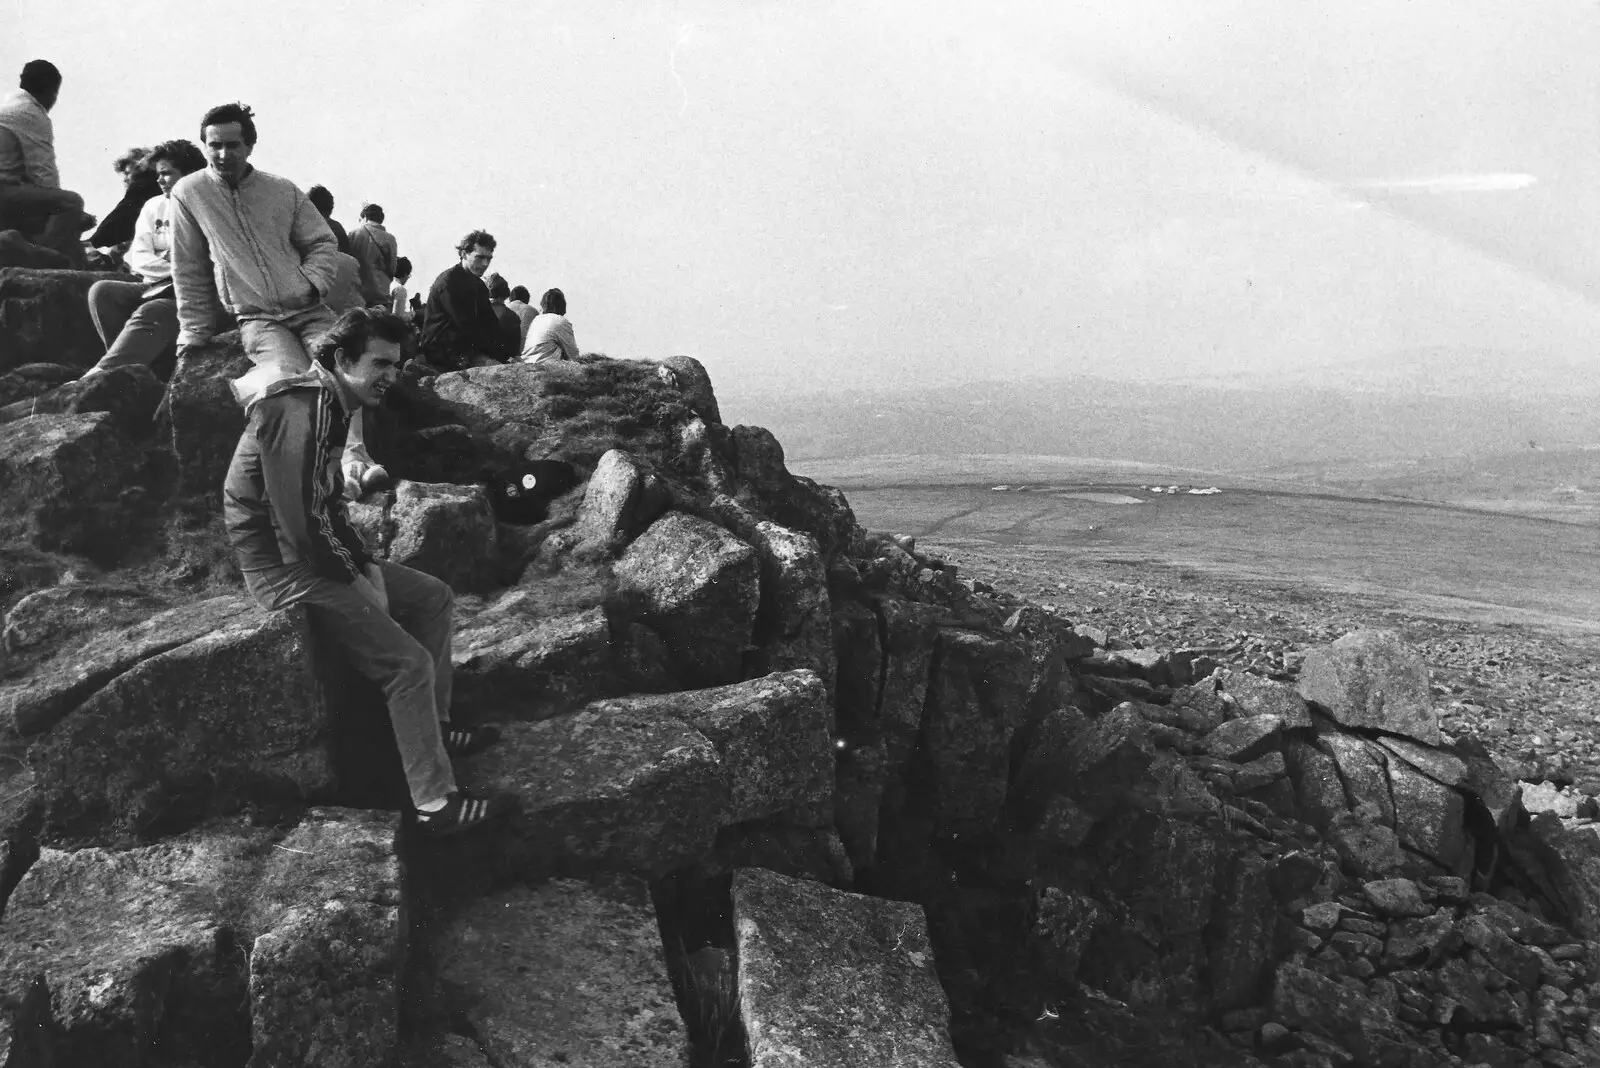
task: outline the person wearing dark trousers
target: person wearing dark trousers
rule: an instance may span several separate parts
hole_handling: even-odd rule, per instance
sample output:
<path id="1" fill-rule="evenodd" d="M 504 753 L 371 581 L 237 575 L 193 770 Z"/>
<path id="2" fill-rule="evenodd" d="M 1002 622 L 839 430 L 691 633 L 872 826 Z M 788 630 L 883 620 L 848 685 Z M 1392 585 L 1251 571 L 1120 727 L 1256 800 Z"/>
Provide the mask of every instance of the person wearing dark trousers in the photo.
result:
<path id="1" fill-rule="evenodd" d="M 499 739 L 495 728 L 458 729 L 450 724 L 453 593 L 445 582 L 402 565 L 373 559 L 346 516 L 339 463 L 350 418 L 357 410 L 376 407 L 398 379 L 406 325 L 389 311 L 358 308 L 344 312 L 314 347 L 314 362 L 307 372 L 288 371 L 263 387 L 247 408 L 247 425 L 233 456 L 224 488 L 224 516 L 231 547 L 252 597 L 269 612 L 303 605 L 322 639 L 384 693 L 419 830 L 429 836 L 448 835 L 478 826 L 508 810 L 505 800 L 470 797 L 457 788 L 450 758 L 475 752 Z"/>
<path id="2" fill-rule="evenodd" d="M 148 366 L 176 345 L 179 331 L 176 300 L 172 283 L 170 193 L 180 178 L 206 167 L 205 155 L 190 141 L 179 139 L 158 145 L 145 160 L 158 184 L 158 195 L 143 204 L 126 258 L 130 267 L 141 276 L 139 283 L 104 278 L 90 286 L 87 296 L 91 317 L 108 351 L 84 377 L 133 364 Z"/>

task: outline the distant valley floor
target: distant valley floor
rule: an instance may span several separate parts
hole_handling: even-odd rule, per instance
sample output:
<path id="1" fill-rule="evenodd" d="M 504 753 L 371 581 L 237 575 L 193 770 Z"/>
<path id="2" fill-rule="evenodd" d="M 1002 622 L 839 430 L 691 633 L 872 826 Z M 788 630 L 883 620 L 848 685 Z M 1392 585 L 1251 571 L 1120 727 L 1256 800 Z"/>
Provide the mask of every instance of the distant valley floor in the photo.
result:
<path id="1" fill-rule="evenodd" d="M 1230 649 L 1230 659 L 1270 670 L 1273 661 L 1358 627 L 1396 627 L 1424 648 L 1434 672 L 1447 731 L 1480 735 L 1496 752 L 1527 765 L 1523 770 L 1600 784 L 1600 538 L 1591 526 L 1428 503 L 1279 488 L 1224 486 L 1213 496 L 1183 492 L 1211 484 L 1156 477 L 1155 470 L 1079 470 L 1084 477 L 1031 482 L 987 469 L 982 480 L 934 482 L 935 473 L 874 479 L 867 473 L 797 468 L 842 487 L 864 527 L 916 535 L 921 546 L 958 565 L 964 573 L 1051 605 L 1127 638 L 1165 647 L 1208 646 Z M 1176 484 L 1180 493 L 1150 492 Z"/>

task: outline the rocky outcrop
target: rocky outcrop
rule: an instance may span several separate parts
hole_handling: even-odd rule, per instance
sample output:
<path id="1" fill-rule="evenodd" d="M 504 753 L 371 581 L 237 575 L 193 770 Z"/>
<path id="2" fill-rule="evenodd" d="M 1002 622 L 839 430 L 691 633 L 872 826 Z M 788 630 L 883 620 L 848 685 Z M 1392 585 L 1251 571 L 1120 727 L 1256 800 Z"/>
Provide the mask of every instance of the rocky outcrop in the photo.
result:
<path id="1" fill-rule="evenodd" d="M 1237 1065 L 1587 1063 L 1598 1049 L 1588 1006 L 1600 993 L 1595 797 L 1546 767 L 1551 785 L 1519 784 L 1489 750 L 1440 726 L 1424 659 L 1392 634 L 1361 632 L 1298 657 L 1272 653 L 1249 635 L 1169 651 L 972 580 L 907 537 L 861 531 L 841 494 L 793 474 L 766 430 L 723 426 L 704 367 L 589 357 L 406 381 L 374 415 L 369 439 L 401 483 L 351 508 L 378 553 L 440 575 L 457 589 L 455 718 L 499 723 L 503 740 L 457 767 L 463 785 L 519 801 L 504 824 L 419 849 L 400 867 L 396 816 L 306 809 L 311 801 L 403 806 L 405 795 L 381 694 L 325 650 L 297 612 L 269 620 L 240 595 L 203 599 L 191 585 L 232 581 L 225 569 L 142 567 L 171 580 L 151 598 L 56 551 L 74 528 L 159 558 L 136 501 L 92 474 L 106 441 L 128 444 L 111 413 L 51 415 L 11 439 L 11 542 L 0 547 L 8 658 L 0 700 L 27 761 L 0 770 L 0 897 L 20 886 L 0 928 L 0 1043 L 40 1059 L 47 1044 L 87 1042 L 104 1064 L 150 1047 L 170 1063 L 237 1063 L 246 1042 L 262 1064 L 681 1063 L 686 1041 L 706 1063 L 747 1036 L 754 1063 L 945 1063 L 1070 1062 L 1075 1038 L 1133 1064 L 1204 1046 Z M 182 494 L 161 506 L 171 553 L 207 521 L 243 419 L 227 383 L 248 367 L 231 335 L 180 364 L 166 401 L 156 469 L 130 468 L 127 488 L 161 498 L 159 474 L 175 462 Z M 480 482 L 529 458 L 569 460 L 582 480 L 534 524 L 494 520 Z M 82 958 L 7 947 L 11 931 L 48 945 L 48 906 L 71 876 L 90 899 L 67 919 L 82 936 Z M 202 986 L 229 999 L 209 1039 L 193 1029 Z M 16 371 L 0 387 L 42 398 L 44 376 Z M 92 951 L 114 966 L 92 978 L 74 964 Z"/>
<path id="2" fill-rule="evenodd" d="M 503 742 L 471 762 L 464 781 L 474 789 L 509 793 L 520 801 L 514 824 L 521 864 L 559 869 L 584 865 L 664 873 L 709 853 L 719 829 L 743 822 L 781 817 L 801 823 L 826 823 L 831 815 L 831 756 L 821 684 L 811 672 L 792 672 L 708 690 L 601 700 L 572 713 L 534 723 L 511 725 Z"/>
<path id="3" fill-rule="evenodd" d="M 748 1037 L 751 1068 L 837 1068 L 865 1064 L 917 1068 L 957 1065 L 947 1032 L 948 1005 L 937 978 L 921 908 L 913 904 L 844 893 L 813 882 L 792 879 L 760 869 L 740 869 L 733 876 L 733 908 L 738 941 L 740 1011 Z"/>
<path id="4" fill-rule="evenodd" d="M 622 553 L 614 570 L 622 592 L 637 598 L 639 619 L 662 636 L 678 665 L 682 677 L 689 685 L 706 686 L 735 681 L 741 674 L 745 651 L 751 644 L 759 598 L 759 564 L 753 549 L 719 526 L 675 510 L 664 515 Z"/>
<path id="5" fill-rule="evenodd" d="M 111 276 L 88 271 L 46 270 L 7 267 L 0 269 L 0 373 L 31 363 L 55 363 L 83 369 L 93 365 L 105 351 L 88 311 L 87 291 L 95 282 Z"/>
<path id="6" fill-rule="evenodd" d="M 440 578 L 457 591 L 476 592 L 494 587 L 498 576 L 499 558 L 494 517 L 483 487 L 401 481 L 394 490 L 393 503 L 384 521 L 393 531 L 383 548 L 386 559 Z"/>
<path id="7" fill-rule="evenodd" d="M 45 550 L 78 553 L 107 560 L 117 560 L 125 544 L 127 511 L 132 495 L 145 495 L 144 457 L 121 435 L 111 414 L 97 413 L 68 415 L 39 415 L 0 425 L 0 536 Z"/>
<path id="8" fill-rule="evenodd" d="M 246 425 L 244 412 L 232 392 L 229 383 L 249 372 L 253 365 L 246 359 L 237 331 L 217 336 L 208 347 L 188 349 L 177 361 L 157 419 L 170 436 L 172 452 L 177 460 L 179 490 L 186 495 L 212 497 L 219 503 L 222 485 L 239 437 Z"/>

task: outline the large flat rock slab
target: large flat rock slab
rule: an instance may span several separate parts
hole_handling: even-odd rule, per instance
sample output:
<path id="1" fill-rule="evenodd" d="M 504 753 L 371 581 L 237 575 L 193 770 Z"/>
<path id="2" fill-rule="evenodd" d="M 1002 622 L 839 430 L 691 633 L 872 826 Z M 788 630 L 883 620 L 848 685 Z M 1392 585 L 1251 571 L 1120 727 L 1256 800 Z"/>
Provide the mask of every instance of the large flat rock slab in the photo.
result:
<path id="1" fill-rule="evenodd" d="M 115 678 L 145 660 L 213 632 L 241 616 L 257 610 L 245 597 L 226 595 L 146 616 L 143 621 L 93 636 L 89 640 L 68 644 L 30 677 L 0 688 L 0 723 L 10 724 L 20 735 L 32 735 L 48 729 Z M 20 602 L 14 612 L 20 616 L 15 635 L 8 615 L 7 640 L 21 645 L 32 641 L 28 634 L 38 632 L 42 641 L 71 627 L 70 617 L 65 625 L 53 624 L 48 617 L 48 605 L 79 597 L 69 586 L 43 590 Z M 36 598 L 43 612 L 24 611 L 24 604 Z"/>
<path id="2" fill-rule="evenodd" d="M 45 849 L 11 896 L 0 931 L 0 1004 L 25 1007 L 9 1020 L 24 1025 L 18 1036 L 44 1033 L 54 1045 L 55 1060 L 3 1062 L 46 1066 L 243 1065 L 247 1059 L 254 1068 L 333 1068 L 389 1062 L 395 1051 L 405 940 L 396 814 L 342 809 L 313 809 L 286 838 L 271 829 L 213 825 L 160 843 L 122 852 L 93 848 L 70 852 Z M 28 1000 L 43 988 L 43 1004 Z"/>
<path id="3" fill-rule="evenodd" d="M 0 999 L 19 998 L 40 982 L 49 990 L 47 1027 L 55 1043 L 56 1065 L 143 1066 L 152 1049 L 180 1062 L 241 1063 L 250 1051 L 249 1020 L 245 1009 L 246 965 L 229 917 L 243 911 L 264 853 L 272 848 L 270 831 L 195 834 L 127 853 L 92 848 L 69 853 L 46 848 L 11 896 L 0 932 Z"/>
<path id="4" fill-rule="evenodd" d="M 664 873 L 708 852 L 728 809 L 727 785 L 715 746 L 702 734 L 678 720 L 599 702 L 572 713 L 538 722 L 508 724 L 499 743 L 457 766 L 458 782 L 482 794 L 503 793 L 515 797 L 519 807 L 507 832 L 531 864 L 556 868 L 606 868 Z"/>
<path id="5" fill-rule="evenodd" d="M 311 667 L 309 627 L 300 611 L 268 614 L 253 607 L 221 622 L 213 631 L 139 662 L 98 689 L 30 750 L 48 833 L 67 836 L 152 835 L 169 826 L 191 825 L 209 813 L 233 810 L 246 801 L 304 801 L 330 796 L 335 785 L 329 708 Z"/>
<path id="6" fill-rule="evenodd" d="M 617 875 L 588 881 L 561 879 L 512 888 L 472 903 L 446 925 L 434 945 L 439 972 L 449 998 L 461 1005 L 487 1060 L 498 1068 L 687 1068 L 689 1044 L 667 973 L 659 930 L 646 885 L 635 877 Z"/>
<path id="7" fill-rule="evenodd" d="M 254 940 L 249 959 L 249 998 L 253 1045 L 252 1068 L 345 1068 L 352 1065 L 389 1063 L 398 1045 L 400 980 L 405 966 L 407 937 L 396 813 L 336 808 L 310 809 L 298 827 L 273 849 L 261 874 L 251 904 L 250 930 L 265 930 Z"/>
<path id="8" fill-rule="evenodd" d="M 954 1068 L 958 1063 L 948 1034 L 949 1006 L 938 980 L 922 908 L 914 904 L 845 893 L 814 882 L 792 879 L 759 868 L 734 872 L 733 899 L 739 962 L 740 1011 L 747 1034 L 752 1068 L 855 1068 L 866 1065 L 908 1068 Z"/>
<path id="9" fill-rule="evenodd" d="M 718 831 L 733 824 L 772 820 L 823 827 L 831 821 L 834 784 L 833 761 L 823 686 L 813 671 L 796 670 L 722 687 L 660 695 L 638 695 L 594 701 L 578 711 L 538 722 L 506 724 L 502 740 L 458 768 L 463 785 L 482 792 L 510 793 L 520 803 L 510 831 L 530 857 L 552 867 L 632 869 L 660 873 L 707 856 Z"/>

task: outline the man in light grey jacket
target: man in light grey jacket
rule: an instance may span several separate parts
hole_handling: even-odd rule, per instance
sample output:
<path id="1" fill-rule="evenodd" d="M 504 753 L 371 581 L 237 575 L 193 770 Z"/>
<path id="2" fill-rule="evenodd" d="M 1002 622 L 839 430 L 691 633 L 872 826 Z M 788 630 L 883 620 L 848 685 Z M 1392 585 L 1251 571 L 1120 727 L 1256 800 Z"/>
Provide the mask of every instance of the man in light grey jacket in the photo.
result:
<path id="1" fill-rule="evenodd" d="M 171 192 L 171 253 L 179 328 L 179 352 L 210 342 L 223 306 L 238 318 L 244 350 L 257 369 L 234 384 L 234 393 L 242 402 L 254 391 L 253 378 L 309 370 L 315 341 L 332 327 L 336 315 L 325 301 L 336 289 L 342 267 L 335 236 L 321 213 L 292 181 L 255 169 L 248 161 L 258 138 L 251 109 L 237 102 L 212 108 L 200 121 L 207 168 L 181 179 Z M 372 462 L 365 448 L 362 419 L 352 421 L 343 467 L 349 485 L 366 485 Z"/>
<path id="2" fill-rule="evenodd" d="M 182 348 L 206 344 L 213 335 L 223 306 L 238 318 L 245 352 L 256 365 L 278 365 L 299 372 L 310 368 L 309 341 L 327 331 L 336 317 L 323 301 L 334 285 L 339 266 L 335 237 L 320 213 L 291 181 L 253 168 L 248 161 L 257 139 L 252 110 L 236 102 L 213 108 L 202 118 L 201 133 L 209 167 L 182 179 L 172 191 L 172 261 Z"/>

